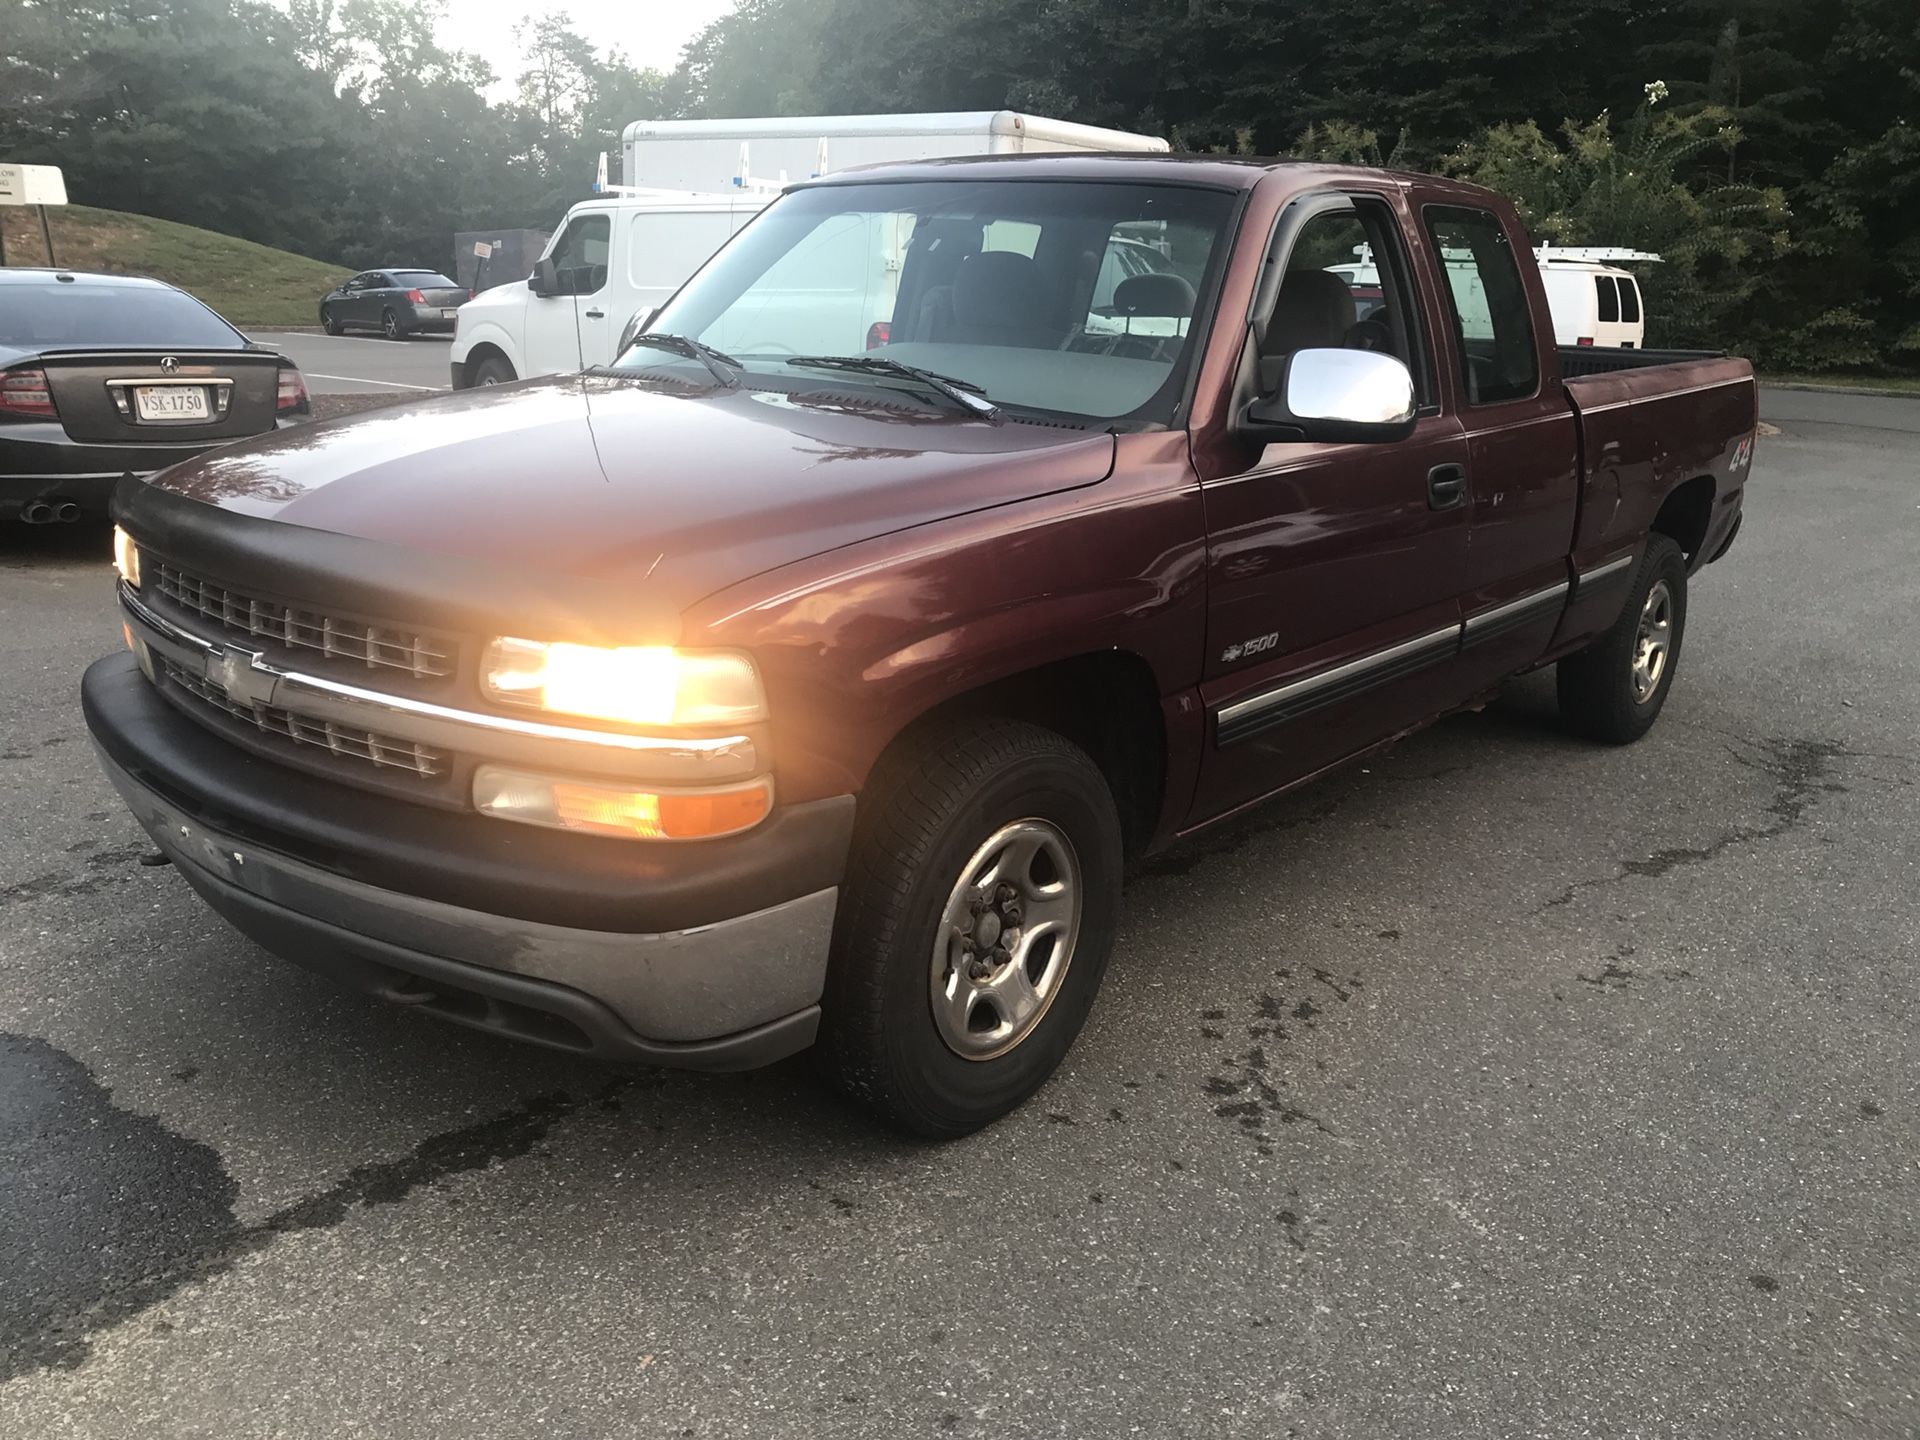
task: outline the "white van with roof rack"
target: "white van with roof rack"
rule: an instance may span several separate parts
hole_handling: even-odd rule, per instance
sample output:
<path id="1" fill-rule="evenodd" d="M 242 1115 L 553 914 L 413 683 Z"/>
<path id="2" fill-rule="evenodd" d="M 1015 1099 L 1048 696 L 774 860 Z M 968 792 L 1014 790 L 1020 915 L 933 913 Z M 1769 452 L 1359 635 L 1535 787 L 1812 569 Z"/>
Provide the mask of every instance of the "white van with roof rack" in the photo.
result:
<path id="1" fill-rule="evenodd" d="M 1559 346 L 1644 349 L 1645 309 L 1636 276 L 1619 266 L 1624 262 L 1659 262 L 1658 254 L 1617 247 L 1558 247 L 1547 245 L 1535 249 Z"/>

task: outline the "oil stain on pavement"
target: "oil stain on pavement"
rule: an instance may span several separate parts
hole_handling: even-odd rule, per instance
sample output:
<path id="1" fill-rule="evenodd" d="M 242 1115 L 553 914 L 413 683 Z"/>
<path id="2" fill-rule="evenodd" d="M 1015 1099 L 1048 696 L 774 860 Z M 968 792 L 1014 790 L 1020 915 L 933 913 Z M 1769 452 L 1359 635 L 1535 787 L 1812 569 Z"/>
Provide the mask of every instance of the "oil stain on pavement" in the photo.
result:
<path id="1" fill-rule="evenodd" d="M 186 1285 L 212 1276 L 286 1234 L 336 1225 L 359 1208 L 394 1203 L 448 1176 L 525 1154 L 560 1120 L 637 1082 L 621 1076 L 590 1096 L 536 1095 L 495 1118 L 429 1138 L 398 1159 L 358 1165 L 334 1184 L 252 1225 L 241 1225 L 233 1212 L 238 1189 L 215 1149 L 113 1104 L 109 1092 L 74 1058 L 37 1038 L 0 1033 L 0 1274 L 0 1383 L 34 1369 L 80 1364 L 94 1334 L 158 1303 Z"/>

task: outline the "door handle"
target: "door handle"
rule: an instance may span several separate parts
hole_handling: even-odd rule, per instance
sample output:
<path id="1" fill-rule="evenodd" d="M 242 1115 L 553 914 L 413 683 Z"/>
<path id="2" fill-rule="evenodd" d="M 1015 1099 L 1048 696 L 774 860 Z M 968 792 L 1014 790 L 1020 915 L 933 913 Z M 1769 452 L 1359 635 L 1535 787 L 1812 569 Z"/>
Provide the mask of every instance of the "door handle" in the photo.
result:
<path id="1" fill-rule="evenodd" d="M 605 312 L 597 307 L 584 312 L 585 317 L 595 319 L 605 318 Z"/>
<path id="2" fill-rule="evenodd" d="M 1437 466 L 1430 470 L 1427 480 L 1428 507 L 1435 511 L 1453 508 L 1463 503 L 1467 494 L 1467 472 L 1464 466 L 1450 463 Z"/>

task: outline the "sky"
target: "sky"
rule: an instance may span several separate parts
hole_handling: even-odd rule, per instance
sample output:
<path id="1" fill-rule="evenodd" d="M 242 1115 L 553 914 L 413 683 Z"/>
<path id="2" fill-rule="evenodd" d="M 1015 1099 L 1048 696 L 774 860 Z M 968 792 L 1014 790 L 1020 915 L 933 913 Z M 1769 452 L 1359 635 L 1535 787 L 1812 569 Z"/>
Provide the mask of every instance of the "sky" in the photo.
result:
<path id="1" fill-rule="evenodd" d="M 544 4 L 531 0 L 452 0 L 435 33 L 442 46 L 474 52 L 487 59 L 499 78 L 495 97 L 510 92 L 521 63 L 514 36 L 515 25 L 532 16 L 554 13 L 565 16 L 600 51 L 619 47 L 637 67 L 672 70 L 684 45 L 708 24 L 734 8 L 734 0 L 567 0 Z"/>

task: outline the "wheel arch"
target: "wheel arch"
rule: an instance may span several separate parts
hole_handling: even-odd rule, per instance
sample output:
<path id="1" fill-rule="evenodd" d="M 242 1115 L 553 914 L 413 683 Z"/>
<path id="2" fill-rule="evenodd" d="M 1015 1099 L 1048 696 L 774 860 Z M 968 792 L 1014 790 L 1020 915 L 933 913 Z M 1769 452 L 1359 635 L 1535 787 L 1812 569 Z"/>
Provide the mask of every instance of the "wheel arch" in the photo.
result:
<path id="1" fill-rule="evenodd" d="M 505 361 L 514 371 L 515 377 L 519 378 L 517 370 L 510 355 L 500 346 L 490 341 L 481 341 L 472 345 L 461 359 L 456 362 L 460 368 L 460 384 L 457 388 L 469 388 L 474 385 L 478 370 L 485 361 L 495 358 Z"/>
<path id="2" fill-rule="evenodd" d="M 1677 484 L 1664 498 L 1649 527 L 1651 533 L 1666 535 L 1678 544 L 1687 558 L 1689 570 L 1697 569 L 1704 559 L 1703 550 L 1711 524 L 1717 486 L 1712 475 L 1701 475 Z"/>
<path id="3" fill-rule="evenodd" d="M 1071 655 L 996 678 L 946 698 L 910 719 L 883 748 L 881 759 L 950 723 L 986 717 L 1025 721 L 1056 732 L 1086 751 L 1106 778 L 1121 819 L 1124 842 L 1129 859 L 1145 851 L 1161 827 L 1168 773 L 1169 745 L 1161 694 L 1153 667 L 1143 655 L 1121 648 Z"/>

